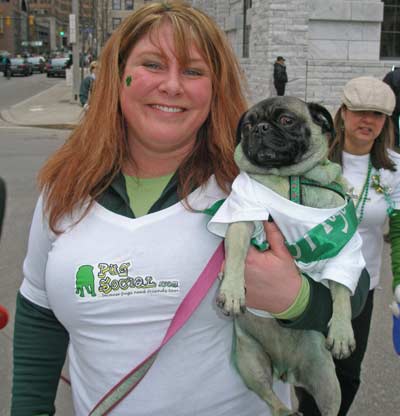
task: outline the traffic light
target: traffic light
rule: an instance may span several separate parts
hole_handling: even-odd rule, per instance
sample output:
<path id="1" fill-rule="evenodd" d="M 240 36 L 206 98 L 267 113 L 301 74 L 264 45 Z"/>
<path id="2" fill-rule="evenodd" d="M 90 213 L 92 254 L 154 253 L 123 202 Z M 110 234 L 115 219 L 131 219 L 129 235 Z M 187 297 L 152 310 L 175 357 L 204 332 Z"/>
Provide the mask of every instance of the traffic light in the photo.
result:
<path id="1" fill-rule="evenodd" d="M 59 33 L 62 38 L 65 34 L 65 32 L 64 31 L 60 31 Z"/>
<path id="2" fill-rule="evenodd" d="M 11 18 L 10 16 L 6 16 L 5 18 L 5 22 L 6 26 L 11 26 Z"/>
<path id="3" fill-rule="evenodd" d="M 34 25 L 34 17 L 33 15 L 29 15 L 28 17 L 28 21 L 30 26 Z"/>

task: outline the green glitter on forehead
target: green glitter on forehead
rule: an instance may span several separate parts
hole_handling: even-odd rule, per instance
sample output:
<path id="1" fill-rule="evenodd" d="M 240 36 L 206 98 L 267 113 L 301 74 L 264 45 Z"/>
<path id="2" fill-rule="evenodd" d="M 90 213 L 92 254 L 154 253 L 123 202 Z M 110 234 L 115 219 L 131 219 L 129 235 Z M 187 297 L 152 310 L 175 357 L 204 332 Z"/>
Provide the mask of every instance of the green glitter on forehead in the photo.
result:
<path id="1" fill-rule="evenodd" d="M 126 85 L 129 87 L 132 81 L 132 77 L 130 74 L 128 77 L 127 75 L 126 81 Z"/>

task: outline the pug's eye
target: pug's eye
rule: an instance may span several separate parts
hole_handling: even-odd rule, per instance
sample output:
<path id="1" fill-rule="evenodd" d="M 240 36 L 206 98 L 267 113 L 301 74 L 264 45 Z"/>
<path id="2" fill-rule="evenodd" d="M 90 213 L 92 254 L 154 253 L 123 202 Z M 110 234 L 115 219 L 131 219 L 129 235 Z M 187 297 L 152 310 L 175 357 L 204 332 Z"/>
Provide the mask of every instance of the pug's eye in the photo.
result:
<path id="1" fill-rule="evenodd" d="M 279 118 L 279 123 L 284 126 L 289 126 L 293 124 L 293 119 L 287 116 L 284 115 Z"/>
<path id="2" fill-rule="evenodd" d="M 242 130 L 245 131 L 249 131 L 251 128 L 251 123 L 249 122 L 245 122 L 242 127 Z"/>

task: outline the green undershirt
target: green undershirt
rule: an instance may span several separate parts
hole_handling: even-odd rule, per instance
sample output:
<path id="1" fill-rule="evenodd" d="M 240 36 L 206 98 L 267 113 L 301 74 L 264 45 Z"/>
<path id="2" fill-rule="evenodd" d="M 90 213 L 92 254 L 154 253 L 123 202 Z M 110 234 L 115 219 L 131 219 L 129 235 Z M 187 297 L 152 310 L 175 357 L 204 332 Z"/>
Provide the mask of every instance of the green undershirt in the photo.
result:
<path id="1" fill-rule="evenodd" d="M 164 176 L 152 178 L 139 178 L 132 176 L 124 175 L 126 185 L 126 189 L 129 199 L 130 206 L 136 218 L 147 214 L 154 203 L 159 199 L 162 192 L 172 177 L 173 173 L 169 174 Z"/>

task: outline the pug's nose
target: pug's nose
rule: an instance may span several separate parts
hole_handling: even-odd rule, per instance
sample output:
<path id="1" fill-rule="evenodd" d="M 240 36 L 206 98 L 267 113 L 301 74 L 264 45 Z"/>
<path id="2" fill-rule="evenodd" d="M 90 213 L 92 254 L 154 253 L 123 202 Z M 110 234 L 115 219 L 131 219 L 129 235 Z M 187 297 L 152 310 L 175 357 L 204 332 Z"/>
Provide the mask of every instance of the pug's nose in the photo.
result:
<path id="1" fill-rule="evenodd" d="M 255 134 L 263 135 L 263 134 L 267 133 L 270 128 L 270 125 L 267 123 L 259 123 L 255 128 Z"/>

